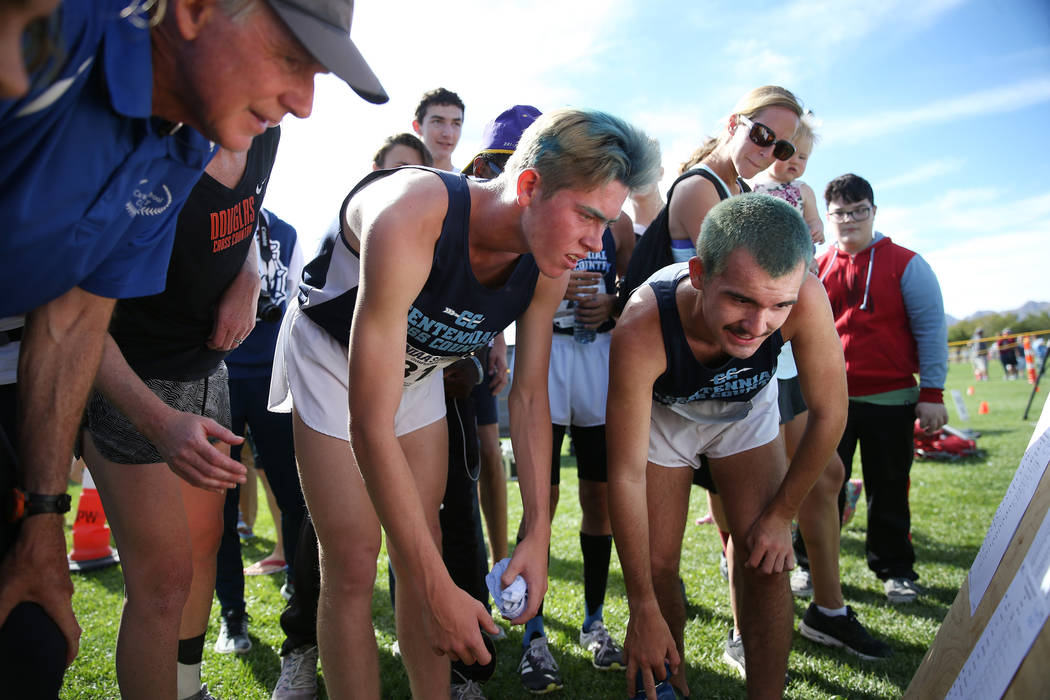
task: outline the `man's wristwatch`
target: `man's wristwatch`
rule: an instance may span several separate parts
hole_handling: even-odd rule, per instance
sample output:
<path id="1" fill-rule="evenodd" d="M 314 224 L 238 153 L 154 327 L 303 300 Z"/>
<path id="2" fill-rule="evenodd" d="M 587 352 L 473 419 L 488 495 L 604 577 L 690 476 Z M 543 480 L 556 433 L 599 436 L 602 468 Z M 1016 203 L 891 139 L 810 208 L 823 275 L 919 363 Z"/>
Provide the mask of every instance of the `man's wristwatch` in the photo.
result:
<path id="1" fill-rule="evenodd" d="M 29 493 L 15 486 L 10 492 L 7 512 L 9 521 L 14 524 L 26 517 L 39 514 L 54 513 L 63 514 L 71 511 L 71 497 L 66 493 L 54 495 Z"/>

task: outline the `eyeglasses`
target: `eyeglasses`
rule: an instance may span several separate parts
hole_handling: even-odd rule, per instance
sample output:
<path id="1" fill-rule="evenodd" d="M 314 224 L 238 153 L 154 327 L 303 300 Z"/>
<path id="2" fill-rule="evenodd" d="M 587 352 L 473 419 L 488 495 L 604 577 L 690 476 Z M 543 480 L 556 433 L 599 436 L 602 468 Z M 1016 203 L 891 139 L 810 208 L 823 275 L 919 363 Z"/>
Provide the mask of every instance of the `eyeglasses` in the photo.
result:
<path id="1" fill-rule="evenodd" d="M 774 158 L 783 161 L 789 160 L 795 154 L 795 147 L 789 142 L 782 139 L 778 140 L 774 131 L 764 124 L 752 120 L 742 114 L 737 115 L 739 120 L 750 127 L 748 137 L 752 142 L 761 148 L 766 148 L 772 145 Z"/>
<path id="2" fill-rule="evenodd" d="M 838 223 L 843 223 L 849 221 L 858 222 L 867 220 L 871 214 L 872 210 L 871 206 L 865 206 L 852 210 L 842 210 L 828 211 L 828 218 Z"/>

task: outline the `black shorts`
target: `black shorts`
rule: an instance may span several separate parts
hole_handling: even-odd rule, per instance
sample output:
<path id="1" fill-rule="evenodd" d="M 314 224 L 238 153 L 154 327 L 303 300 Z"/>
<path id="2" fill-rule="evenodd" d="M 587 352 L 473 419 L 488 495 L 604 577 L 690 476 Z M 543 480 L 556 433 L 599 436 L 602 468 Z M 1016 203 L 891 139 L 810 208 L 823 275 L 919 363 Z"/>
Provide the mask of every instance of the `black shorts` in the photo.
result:
<path id="1" fill-rule="evenodd" d="M 165 461 L 151 442 L 138 431 L 127 417 L 96 390 L 90 397 L 86 412 L 86 427 L 101 455 L 110 461 L 119 464 L 149 464 L 160 463 Z M 204 416 L 214 420 L 227 429 L 231 428 L 231 417 L 227 368 L 224 363 L 211 375 L 203 379 L 185 382 L 181 381 L 153 379 L 143 380 L 147 387 L 163 400 L 165 404 L 177 410 Z"/>
<path id="2" fill-rule="evenodd" d="M 718 491 L 715 485 L 710 469 L 709 462 L 706 455 L 700 454 L 701 466 L 693 470 L 692 483 L 707 490 L 711 493 L 717 495 Z"/>
<path id="3" fill-rule="evenodd" d="M 474 404 L 477 425 L 489 425 L 498 423 L 498 416 L 497 397 L 493 395 L 489 386 L 490 379 L 487 375 L 484 380 L 479 384 L 475 386 L 471 393 L 471 398 Z"/>
<path id="4" fill-rule="evenodd" d="M 576 458 L 578 479 L 605 483 L 607 479 L 605 425 L 586 427 L 572 426 L 571 431 Z M 567 426 L 552 424 L 553 442 L 551 473 L 551 485 L 560 485 L 560 468 L 561 448 Z"/>
<path id="5" fill-rule="evenodd" d="M 797 376 L 787 379 L 778 379 L 778 402 L 780 414 L 780 424 L 784 425 L 800 414 L 808 410 L 802 395 L 799 381 Z"/>

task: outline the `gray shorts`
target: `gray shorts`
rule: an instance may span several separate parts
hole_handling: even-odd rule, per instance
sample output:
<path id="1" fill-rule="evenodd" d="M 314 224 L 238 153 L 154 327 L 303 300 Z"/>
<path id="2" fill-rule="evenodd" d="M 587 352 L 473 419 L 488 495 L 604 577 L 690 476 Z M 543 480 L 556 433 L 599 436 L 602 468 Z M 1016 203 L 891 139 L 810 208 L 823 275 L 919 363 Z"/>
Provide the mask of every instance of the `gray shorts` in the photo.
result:
<path id="1" fill-rule="evenodd" d="M 152 464 L 165 461 L 150 441 L 145 438 L 120 411 L 98 392 L 93 391 L 86 410 L 86 428 L 103 458 L 118 464 Z M 185 382 L 180 381 L 153 379 L 143 380 L 146 386 L 170 407 L 177 410 L 211 418 L 227 429 L 232 428 L 227 367 L 222 363 L 212 375 L 203 379 Z"/>

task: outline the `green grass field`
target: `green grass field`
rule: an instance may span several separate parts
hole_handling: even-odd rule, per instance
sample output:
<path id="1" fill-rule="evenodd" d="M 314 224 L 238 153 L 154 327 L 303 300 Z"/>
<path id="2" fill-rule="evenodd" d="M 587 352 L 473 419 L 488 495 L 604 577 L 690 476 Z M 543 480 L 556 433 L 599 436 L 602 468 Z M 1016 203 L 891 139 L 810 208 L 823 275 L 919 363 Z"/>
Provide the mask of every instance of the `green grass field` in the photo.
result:
<path id="1" fill-rule="evenodd" d="M 841 565 L 844 594 L 867 628 L 893 645 L 894 658 L 880 662 L 864 662 L 846 653 L 811 643 L 796 633 L 790 659 L 790 682 L 784 695 L 789 698 L 897 698 L 903 694 L 954 599 L 1024 451 L 1041 410 L 1046 391 L 1038 393 L 1028 421 L 1020 420 L 1031 389 L 1025 381 L 1004 382 L 999 366 L 992 367 L 992 380 L 978 385 L 975 396 L 965 396 L 966 387 L 973 384 L 969 365 L 952 365 L 947 388 L 963 391 L 971 419 L 969 426 L 981 432 L 982 457 L 955 463 L 916 462 L 912 475 L 913 536 L 924 593 L 916 604 L 896 608 L 885 602 L 880 582 L 866 569 L 863 549 L 867 513 L 862 500 L 855 518 L 843 532 Z M 576 642 L 583 606 L 582 568 L 578 541 L 579 511 L 573 458 L 564 455 L 561 502 L 552 531 L 549 593 L 545 603 L 546 628 L 566 685 L 560 695 L 567 698 L 624 698 L 624 674 L 596 672 Z M 719 549 L 714 526 L 692 524 L 706 509 L 705 495 L 695 488 L 681 567 L 690 605 L 686 638 L 692 696 L 703 698 L 743 698 L 745 685 L 720 658 L 730 619 L 727 586 L 718 571 Z M 279 594 L 282 577 L 249 577 L 246 592 L 254 648 L 245 656 L 222 656 L 211 649 L 217 634 L 217 602 L 205 649 L 203 678 L 219 698 L 269 698 L 279 672 L 282 635 L 277 619 L 285 603 Z M 62 698 L 90 699 L 119 697 L 113 661 L 122 597 L 122 579 L 119 566 L 98 572 L 74 575 L 74 606 L 83 631 L 80 653 L 67 675 Z M 379 571 L 374 599 L 374 622 L 380 649 L 380 669 L 384 698 L 409 698 L 407 676 L 390 651 L 395 629 L 387 589 L 385 552 L 378 559 Z M 515 674 L 521 651 L 521 628 L 516 626 L 498 646 L 498 669 L 485 688 L 488 698 L 529 698 Z M 622 639 L 628 617 L 622 574 L 614 553 L 605 608 L 606 625 Z M 274 531 L 265 507 L 261 505 L 255 538 L 243 547 L 246 564 L 271 552 Z M 511 533 L 521 512 L 516 483 L 510 483 Z M 965 427 L 949 401 L 950 424 Z M 795 600 L 796 618 L 804 614 L 806 602 Z M 989 414 L 977 414 L 980 400 L 989 402 Z"/>

